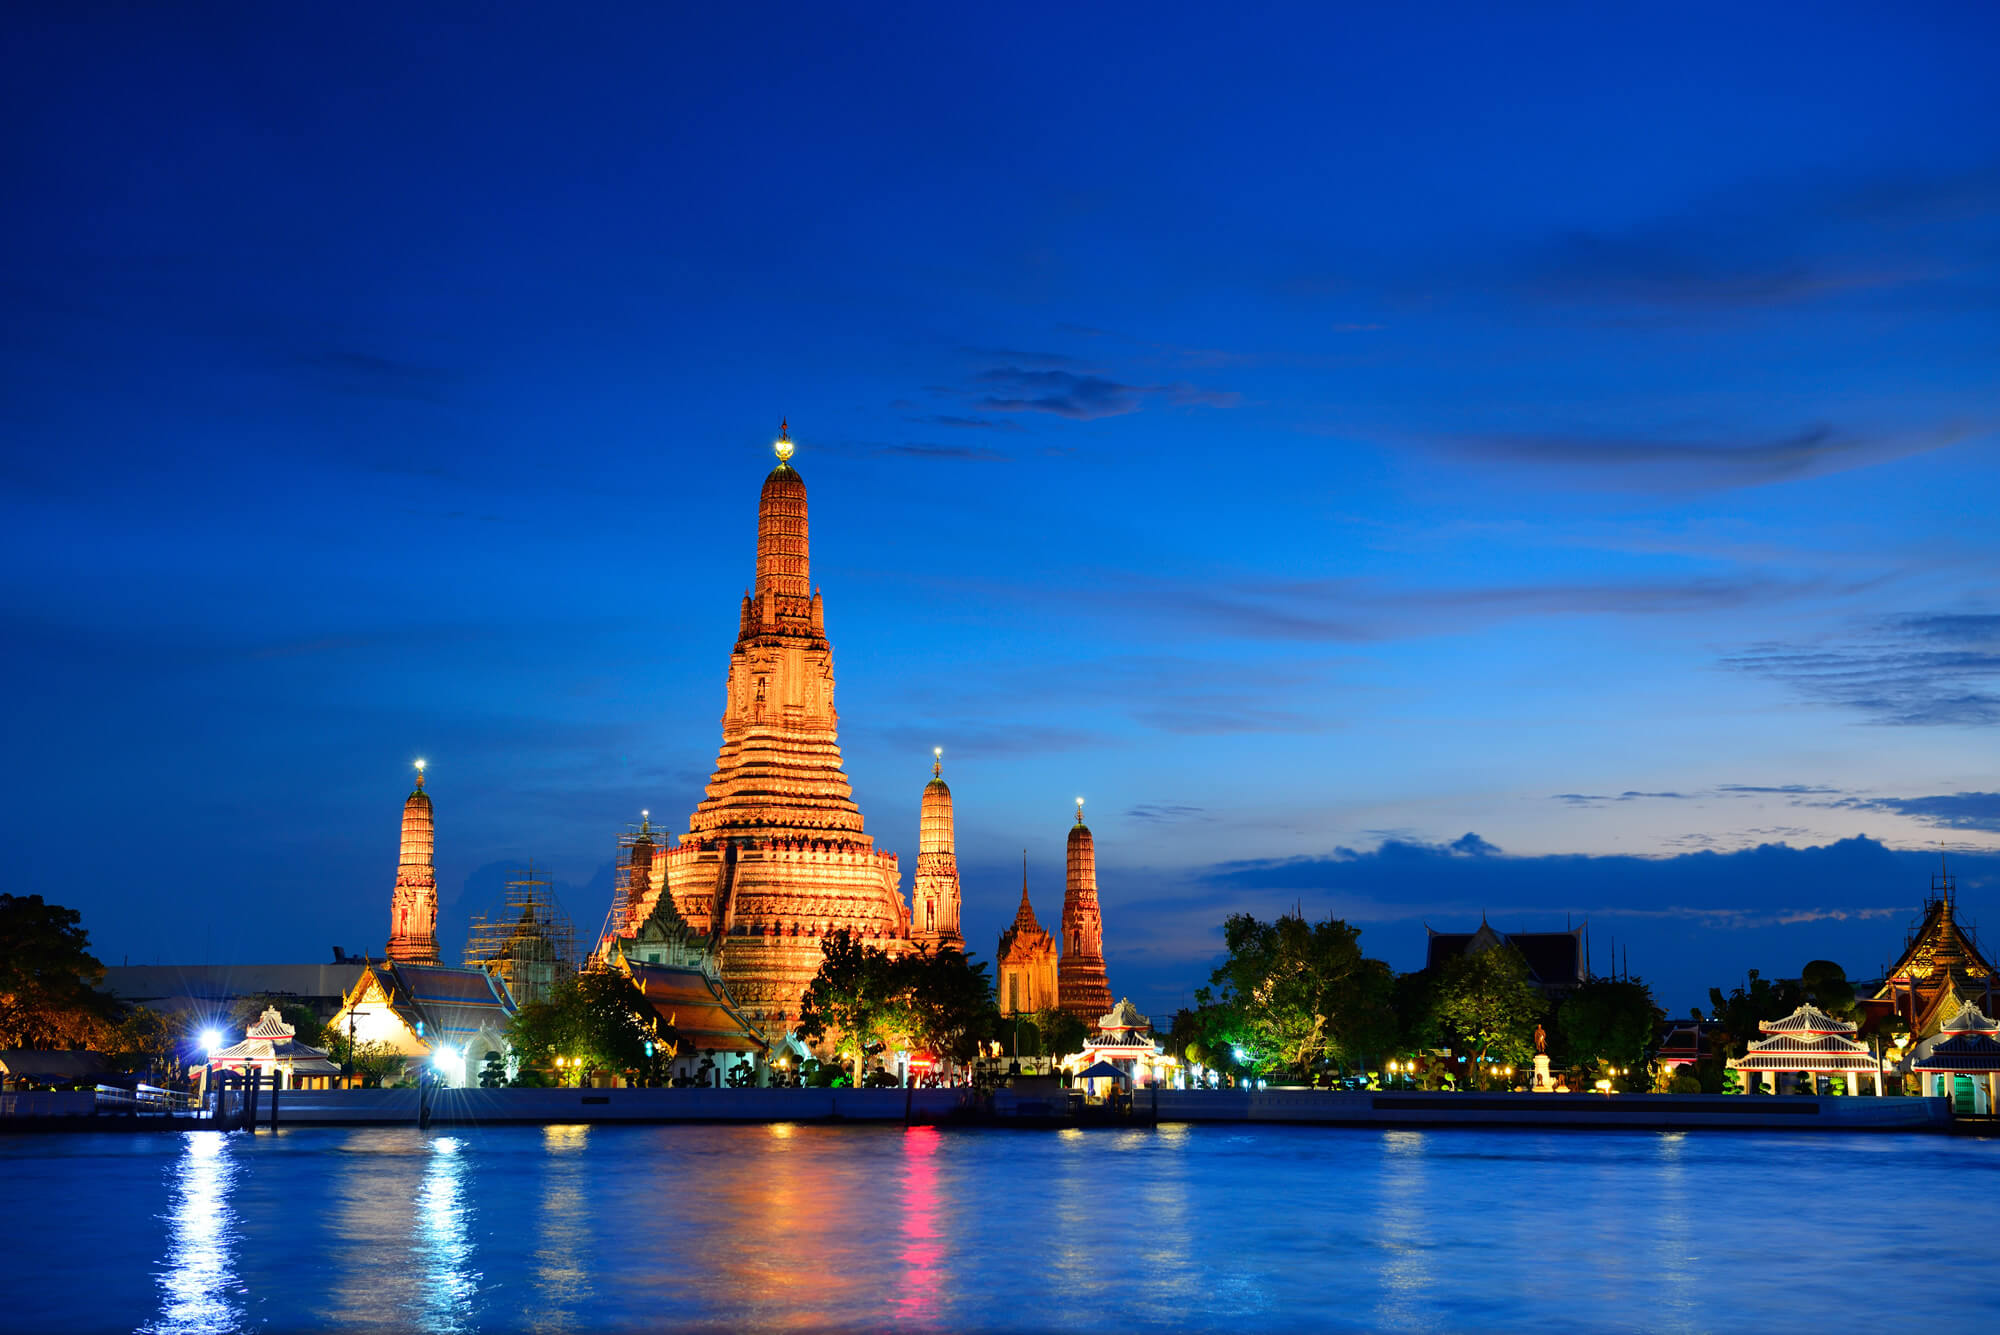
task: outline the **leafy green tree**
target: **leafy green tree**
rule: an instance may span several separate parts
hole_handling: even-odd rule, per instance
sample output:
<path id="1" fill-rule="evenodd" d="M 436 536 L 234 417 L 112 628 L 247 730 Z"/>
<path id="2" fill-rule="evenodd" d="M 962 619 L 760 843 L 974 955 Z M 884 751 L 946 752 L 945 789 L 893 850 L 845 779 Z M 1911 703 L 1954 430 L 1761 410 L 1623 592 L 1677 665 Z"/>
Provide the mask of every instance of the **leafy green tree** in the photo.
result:
<path id="1" fill-rule="evenodd" d="M 1245 1047 L 1261 1068 L 1309 1074 L 1331 1063 L 1343 1066 L 1365 1060 L 1393 1043 L 1396 1026 L 1391 1001 L 1394 978 L 1387 965 L 1364 956 L 1358 944 L 1359 930 L 1334 917 L 1317 924 L 1291 913 L 1267 924 L 1248 914 L 1234 914 L 1224 924 L 1226 959 L 1211 975 L 1212 988 L 1197 993 L 1198 1002 L 1219 1007 L 1226 1015 L 1220 1027 L 1236 1046 Z"/>
<path id="2" fill-rule="evenodd" d="M 63 1049 L 109 1042 L 119 1014 L 116 999 L 94 989 L 104 976 L 103 964 L 88 952 L 88 932 L 81 928 L 79 912 L 45 902 L 40 895 L 0 894 L 0 1048 Z"/>
<path id="3" fill-rule="evenodd" d="M 564 1058 L 564 1069 L 606 1069 L 619 1072 L 651 1069 L 668 1038 L 654 1010 L 626 974 L 607 969 L 594 969 L 559 980 L 546 999 L 521 1005 L 508 1027 L 508 1042 L 519 1055 L 522 1067 L 554 1068 L 556 1057 Z M 650 1061 L 645 1050 L 648 1041 L 655 1043 L 655 1058 Z"/>
<path id="4" fill-rule="evenodd" d="M 997 1007 L 985 964 L 954 949 L 946 948 L 933 953 L 923 948 L 894 962 L 891 983 L 894 1002 L 892 1023 L 912 1044 L 956 1063 L 968 1063 L 977 1057 L 981 1039 L 993 1030 L 998 1020 Z"/>
<path id="5" fill-rule="evenodd" d="M 1483 1081 L 1478 1069 L 1486 1063 L 1525 1064 L 1533 1055 L 1533 1029 L 1546 1008 L 1542 993 L 1529 981 L 1527 964 L 1517 948 L 1501 944 L 1472 955 L 1451 959 L 1440 970 L 1434 986 L 1432 1012 L 1438 1026 L 1469 1059 L 1471 1079 Z"/>
<path id="6" fill-rule="evenodd" d="M 1583 983 L 1562 1002 L 1555 1017 L 1556 1028 L 1566 1056 L 1572 1065 L 1609 1065 L 1637 1070 L 1644 1065 L 1655 1041 L 1658 1020 L 1664 1015 L 1655 1005 L 1649 987 L 1641 980 L 1596 978 Z"/>
<path id="7" fill-rule="evenodd" d="M 484 1057 L 479 1077 L 479 1086 L 484 1089 L 492 1089 L 504 1087 L 507 1083 L 505 1059 L 499 1050 L 489 1050 Z"/>
<path id="8" fill-rule="evenodd" d="M 327 1033 L 325 1046 L 331 1060 L 339 1064 L 364 1088 L 381 1088 L 386 1078 L 402 1070 L 409 1059 L 386 1043 L 374 1040 L 351 1041 L 346 1033 L 335 1030 Z"/>
<path id="9" fill-rule="evenodd" d="M 1813 960 L 1804 965 L 1799 982 L 1805 998 L 1823 1012 L 1838 1019 L 1853 1019 L 1859 1009 L 1854 988 L 1839 964 L 1825 960 Z"/>
<path id="10" fill-rule="evenodd" d="M 317 1011 L 294 996 L 260 993 L 241 997 L 234 1002 L 229 1013 L 229 1023 L 232 1027 L 231 1040 L 245 1032 L 257 1022 L 267 1008 L 277 1008 L 282 1021 L 293 1026 L 295 1040 L 306 1045 L 325 1049 L 327 1044 L 326 1029 Z"/>
<path id="11" fill-rule="evenodd" d="M 1091 1028 L 1085 1021 L 1070 1012 L 1050 1007 L 1033 1015 L 1033 1022 L 1038 1034 L 1042 1055 L 1053 1058 L 1060 1058 L 1081 1052 L 1090 1036 Z"/>
<path id="12" fill-rule="evenodd" d="M 844 930 L 822 940 L 822 964 L 803 995 L 798 1033 L 811 1043 L 830 1043 L 833 1055 L 851 1062 L 854 1084 L 859 1085 L 868 1047 L 887 1042 L 898 1019 L 898 978 L 894 963 L 882 949 L 867 946 Z"/>
<path id="13" fill-rule="evenodd" d="M 1734 988 L 1726 997 L 1719 987 L 1710 989 L 1712 1015 L 1720 1026 L 1715 1040 L 1722 1048 L 1725 1059 L 1743 1057 L 1749 1043 L 1761 1039 L 1760 1022 L 1782 1018 L 1792 1013 L 1805 1000 L 1803 988 L 1796 980 L 1766 980 L 1755 969 L 1747 974 L 1747 986 Z"/>
<path id="14" fill-rule="evenodd" d="M 184 1048 L 181 1037 L 162 1015 L 142 1006 L 134 1006 L 121 1020 L 115 1032 L 115 1051 L 122 1068 L 155 1081 L 180 1081 L 185 1077 Z"/>

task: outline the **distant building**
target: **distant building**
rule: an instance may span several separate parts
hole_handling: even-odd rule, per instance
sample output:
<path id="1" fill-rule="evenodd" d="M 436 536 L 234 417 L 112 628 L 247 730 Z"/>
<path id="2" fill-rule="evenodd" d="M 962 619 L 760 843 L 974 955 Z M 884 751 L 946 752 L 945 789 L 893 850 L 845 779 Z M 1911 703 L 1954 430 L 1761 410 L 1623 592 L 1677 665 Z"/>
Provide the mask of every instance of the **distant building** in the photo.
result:
<path id="1" fill-rule="evenodd" d="M 417 761 L 415 787 L 406 800 L 403 813 L 399 862 L 392 898 L 392 928 L 386 952 L 391 960 L 415 964 L 437 964 L 439 960 L 437 941 L 437 900 L 434 861 L 435 836 L 432 801 L 424 789 L 424 761 Z"/>
<path id="2" fill-rule="evenodd" d="M 941 751 L 934 753 L 933 779 L 924 788 L 920 806 L 920 841 L 911 901 L 911 936 L 914 941 L 935 951 L 945 947 L 963 952 L 965 943 L 960 927 L 961 891 L 955 855 L 954 814 L 950 789 L 941 778 Z"/>
<path id="3" fill-rule="evenodd" d="M 1111 1009 L 1112 1001 L 1103 955 L 1103 924 L 1096 877 L 1093 835 L 1083 821 L 1083 801 L 1078 798 L 1075 823 L 1068 834 L 1066 889 L 1061 925 L 1061 952 L 1058 964 L 1058 1007 L 1089 1022 Z"/>
<path id="4" fill-rule="evenodd" d="M 1864 1014 L 1877 1025 L 1891 1016 L 1899 1017 L 1908 1030 L 1911 1042 L 1920 1043 L 1936 1033 L 1969 1002 L 1988 1015 L 1995 1013 L 1995 970 L 1980 950 L 1973 935 L 1955 917 L 1955 882 L 1947 870 L 1941 868 L 1925 901 L 1923 919 L 1875 994 L 1861 1003 Z"/>
<path id="5" fill-rule="evenodd" d="M 1583 944 L 1585 927 L 1580 926 L 1561 932 L 1504 933 L 1492 927 L 1483 916 L 1479 927 L 1471 933 L 1441 933 L 1426 927 L 1428 937 L 1425 972 L 1434 972 L 1449 960 L 1477 955 L 1497 946 L 1508 945 L 1519 951 L 1528 966 L 1530 980 L 1551 1001 L 1560 1001 L 1589 979 Z"/>
<path id="6" fill-rule="evenodd" d="M 753 1019 L 740 1009 L 729 994 L 717 956 L 708 948 L 708 941 L 681 920 L 670 896 L 660 896 L 648 917 L 630 938 L 613 937 L 603 961 L 629 978 L 673 1036 L 669 1075 L 680 1078 L 697 1074 L 702 1057 L 710 1057 L 716 1083 L 720 1084 L 733 1066 L 762 1062 L 772 1051 Z"/>
<path id="7" fill-rule="evenodd" d="M 1081 1052 L 1064 1059 L 1061 1066 L 1073 1076 L 1080 1076 L 1105 1063 L 1116 1069 L 1119 1075 L 1093 1077 L 1093 1083 L 1106 1079 L 1121 1081 L 1127 1088 L 1177 1084 L 1182 1063 L 1151 1035 L 1149 1019 L 1140 1013 L 1129 999 L 1122 999 L 1107 1013 L 1097 1018 L 1095 1031 L 1087 1038 Z"/>
<path id="8" fill-rule="evenodd" d="M 516 1006 L 548 1000 L 561 982 L 578 971 L 573 923 L 554 896 L 550 881 L 539 875 L 531 860 L 525 869 L 517 871 L 505 883 L 501 907 L 496 911 L 475 913 L 470 921 L 463 962 L 466 967 L 483 969 L 500 979 Z"/>
<path id="9" fill-rule="evenodd" d="M 1024 856 L 1022 896 L 1015 920 L 999 937 L 995 986 L 1001 1015 L 1030 1014 L 1055 1008 L 1058 1003 L 1059 948 L 1054 937 L 1040 926 L 1031 907 Z"/>
<path id="10" fill-rule="evenodd" d="M 211 1053 L 203 1075 L 204 1084 L 224 1070 L 246 1075 L 254 1072 L 277 1088 L 327 1088 L 341 1073 L 341 1068 L 330 1060 L 328 1052 L 297 1041 L 295 1027 L 285 1022 L 276 1007 L 267 1007 L 260 1018 L 248 1028 L 244 1040 Z"/>
<path id="11" fill-rule="evenodd" d="M 329 1023 L 329 1032 L 353 1038 L 356 1043 L 381 1043 L 414 1062 L 431 1062 L 452 1087 L 475 1083 L 488 1052 L 508 1052 L 506 1031 L 516 1008 L 503 983 L 482 969 L 418 965 L 393 962 L 368 965 Z"/>
<path id="12" fill-rule="evenodd" d="M 314 964 L 170 965 L 127 965 L 107 967 L 102 987 L 126 1003 L 140 1005 L 170 1018 L 191 1015 L 205 1021 L 226 1017 L 240 998 L 260 996 L 285 999 L 312 1008 L 323 1022 L 340 1009 L 346 992 L 351 989 L 368 962 L 365 958 L 347 955 L 336 946 L 331 963 Z"/>

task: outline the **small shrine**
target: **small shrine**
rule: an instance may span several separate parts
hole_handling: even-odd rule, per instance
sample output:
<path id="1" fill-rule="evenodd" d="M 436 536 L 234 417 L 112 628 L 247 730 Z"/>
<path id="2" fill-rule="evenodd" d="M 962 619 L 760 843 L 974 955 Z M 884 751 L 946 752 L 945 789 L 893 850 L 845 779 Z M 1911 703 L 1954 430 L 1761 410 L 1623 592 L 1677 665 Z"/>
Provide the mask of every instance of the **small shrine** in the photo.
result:
<path id="1" fill-rule="evenodd" d="M 1181 1065 L 1151 1034 L 1148 1018 L 1138 1012 L 1130 999 L 1121 999 L 1109 1012 L 1099 1018 L 1097 1032 L 1086 1041 L 1081 1052 L 1064 1060 L 1062 1066 L 1074 1077 L 1087 1077 L 1094 1082 L 1113 1078 L 1108 1073 L 1094 1069 L 1107 1064 L 1128 1087 L 1139 1087 L 1155 1084 L 1176 1085 Z"/>
<path id="2" fill-rule="evenodd" d="M 269 1007 L 246 1032 L 245 1040 L 212 1053 L 203 1080 L 225 1070 L 244 1075 L 255 1072 L 279 1089 L 330 1087 L 331 1081 L 342 1073 L 339 1066 L 331 1061 L 327 1052 L 295 1040 L 296 1027 L 284 1021 L 276 1007 Z"/>
<path id="3" fill-rule="evenodd" d="M 1768 1083 L 1769 1092 L 1777 1093 L 1780 1075 L 1807 1075 L 1813 1079 L 1815 1090 L 1819 1075 L 1844 1077 L 1848 1094 L 1858 1094 L 1861 1077 L 1872 1073 L 1875 1095 L 1882 1096 L 1881 1062 L 1865 1045 L 1855 1039 L 1856 1024 L 1834 1018 L 1808 1003 L 1783 1019 L 1761 1022 L 1759 1027 L 1768 1037 L 1750 1044 L 1744 1057 L 1731 1061 L 1728 1066 L 1741 1074 L 1744 1094 L 1756 1093 Z"/>
<path id="4" fill-rule="evenodd" d="M 1952 1017 L 1944 1021 L 1936 1035 L 1914 1049 L 1905 1069 L 1919 1081 L 1921 1094 L 1952 1099 L 1954 1112 L 1985 1117 L 2000 1111 L 2000 1025 L 1967 999 Z"/>

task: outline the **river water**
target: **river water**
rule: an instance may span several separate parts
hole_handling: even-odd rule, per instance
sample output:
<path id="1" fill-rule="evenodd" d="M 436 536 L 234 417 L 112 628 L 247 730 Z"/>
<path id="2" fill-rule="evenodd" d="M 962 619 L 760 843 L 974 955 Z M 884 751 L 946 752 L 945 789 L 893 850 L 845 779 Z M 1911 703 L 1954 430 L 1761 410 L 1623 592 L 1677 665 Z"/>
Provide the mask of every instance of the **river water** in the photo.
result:
<path id="1" fill-rule="evenodd" d="M 2000 1192 L 2000 1143 L 1934 1136 L 1509 1132 L 1187 1127 L 1083 1132 L 772 1126 L 298 1130 L 269 1134 L 38 1135 L 0 1138 L 7 1221 L 0 1261 L 0 1329 L 190 1332 L 327 1330 L 890 1329 L 968 1331 L 1249 1329 L 1806 1330 L 1880 1325 L 1892 1299 L 1958 1324 L 1982 1324 L 1993 1281 L 1988 1215 Z"/>

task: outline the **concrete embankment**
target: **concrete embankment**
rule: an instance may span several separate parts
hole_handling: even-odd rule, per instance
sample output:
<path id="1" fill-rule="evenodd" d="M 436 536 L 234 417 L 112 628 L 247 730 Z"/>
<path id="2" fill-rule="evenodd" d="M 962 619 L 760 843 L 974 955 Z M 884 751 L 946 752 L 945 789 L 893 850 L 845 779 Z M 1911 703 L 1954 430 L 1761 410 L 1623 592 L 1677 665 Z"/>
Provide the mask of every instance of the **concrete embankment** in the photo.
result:
<path id="1" fill-rule="evenodd" d="M 990 1102 L 964 1090 L 690 1089 L 467 1089 L 428 1092 L 428 1122 L 434 1126 L 729 1122 L 734 1123 L 976 1124 L 994 1126 L 1144 1126 L 1158 1124 L 1285 1124 L 1366 1127 L 1490 1127 L 1653 1130 L 1940 1131 L 1953 1127 L 1946 1100 L 1921 1098 L 1657 1095 L 1549 1095 L 1287 1090 L 1247 1091 L 1141 1090 L 1124 1114 L 1095 1109 L 1073 1118 L 1065 1096 L 1029 1100 L 1002 1089 Z M 276 1126 L 417 1125 L 419 1117 L 418 1091 L 404 1090 L 284 1091 L 277 1097 Z M 86 1094 L 14 1096 L 0 1129 L 133 1129 L 200 1126 L 191 1119 L 123 1115 L 94 1107 Z M 274 1125 L 268 1090 L 257 1108 L 260 1128 Z"/>
<path id="2" fill-rule="evenodd" d="M 1280 1123 L 1401 1127 L 1452 1126 L 1686 1130 L 1708 1129 L 1814 1131 L 1939 1131 L 1951 1125 L 1946 1100 L 1930 1098 L 1622 1094 L 1613 1096 L 1287 1090 L 1245 1091 L 1159 1091 L 1156 1112 L 1153 1091 L 1141 1091 L 1135 1099 L 1135 1115 L 1164 1123 Z"/>

